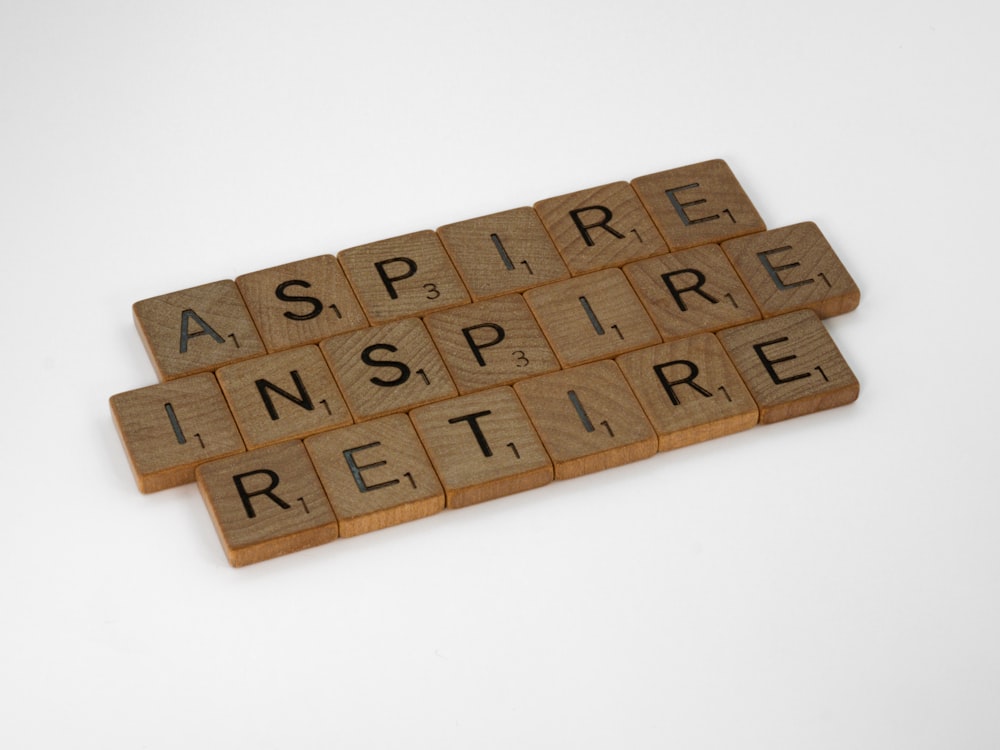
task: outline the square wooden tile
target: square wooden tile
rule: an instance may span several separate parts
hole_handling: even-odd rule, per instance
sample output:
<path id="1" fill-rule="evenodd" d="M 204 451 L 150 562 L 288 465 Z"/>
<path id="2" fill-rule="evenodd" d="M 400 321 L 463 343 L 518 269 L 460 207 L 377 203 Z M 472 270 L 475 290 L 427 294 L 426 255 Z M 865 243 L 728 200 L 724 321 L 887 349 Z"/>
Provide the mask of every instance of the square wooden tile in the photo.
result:
<path id="1" fill-rule="evenodd" d="M 712 160 L 636 178 L 631 183 L 671 250 L 678 250 L 714 243 L 767 229 L 763 221 L 726 162 L 722 160 Z"/>
<path id="2" fill-rule="evenodd" d="M 223 280 L 139 301 L 133 305 L 133 314 L 137 328 L 159 378 L 163 381 L 199 372 L 213 370 L 221 365 L 261 355 L 266 350 L 234 281 Z"/>
<path id="3" fill-rule="evenodd" d="M 408 318 L 386 324 L 343 334 L 322 341 L 320 347 L 355 420 L 362 421 L 387 414 L 405 411 L 419 405 L 455 396 L 458 392 L 423 322 L 418 318 Z"/>
<path id="4" fill-rule="evenodd" d="M 667 246 L 629 183 L 618 182 L 539 201 L 534 207 L 571 272 L 576 275 L 611 267 L 619 267 L 629 262 L 666 252 Z"/>
<path id="5" fill-rule="evenodd" d="M 273 352 L 315 343 L 332 335 L 368 326 L 368 322 L 336 258 L 327 254 L 258 271 L 240 276 L 235 280 L 267 350 Z"/>
<path id="6" fill-rule="evenodd" d="M 812 309 L 821 317 L 828 317 L 851 311 L 859 305 L 861 292 L 816 224 L 810 221 L 798 224 L 728 241 L 723 244 L 723 248 L 766 317 L 802 309 Z"/>
<path id="7" fill-rule="evenodd" d="M 524 297 L 558 359 L 564 367 L 612 357 L 622 353 L 661 342 L 661 338 L 641 303 L 620 269 L 607 269 L 526 291 Z"/>
<path id="8" fill-rule="evenodd" d="M 448 507 L 458 508 L 538 487 L 551 482 L 553 478 L 552 464 L 520 402 L 509 386 L 463 396 L 416 409 L 409 414 L 445 489 Z"/>
<path id="9" fill-rule="evenodd" d="M 437 234 L 428 229 L 406 235 L 344 250 L 338 254 L 338 258 L 358 298 L 367 317 L 374 325 L 470 302 L 469 295 Z"/>
<path id="10" fill-rule="evenodd" d="M 758 410 L 755 402 L 717 338 L 711 332 L 696 335 L 622 355 L 616 359 L 658 436 L 659 451 L 666 451 L 748 429 L 758 423 Z"/>
<path id="11" fill-rule="evenodd" d="M 567 479 L 621 465 L 648 457 L 657 452 L 657 436 L 617 365 L 612 361 L 601 361 L 518 382 L 514 387 L 553 462 L 557 479 Z"/>
<path id="12" fill-rule="evenodd" d="M 318 347 L 310 345 L 271 354 L 220 368 L 216 375 L 248 449 L 253 449 L 284 440 L 302 437 L 349 424 L 353 421 L 344 400 Z"/>
<path id="13" fill-rule="evenodd" d="M 115 423 L 140 491 L 146 493 L 153 492 L 195 481 L 195 466 L 207 461 L 245 451 L 244 444 L 214 375 L 210 373 L 202 373 L 114 395 L 110 399 L 110 406 Z"/>
<path id="14" fill-rule="evenodd" d="M 559 363 L 521 295 L 513 294 L 427 315 L 424 321 L 442 356 L 460 393 L 467 393 L 509 383 L 535 375 L 559 369 Z"/>
<path id="15" fill-rule="evenodd" d="M 425 517 L 443 510 L 445 506 L 444 490 L 408 417 L 404 414 L 396 414 L 316 435 L 306 439 L 304 443 L 337 517 L 341 537 L 350 537 Z"/>
<path id="16" fill-rule="evenodd" d="M 858 381 L 815 312 L 811 310 L 803 310 L 725 330 L 717 334 L 759 407 L 761 423 L 770 423 L 854 402 L 859 392 Z"/>
<path id="17" fill-rule="evenodd" d="M 520 291 L 553 281 L 569 277 L 569 272 L 538 217 L 530 207 L 523 207 L 439 227 L 437 231 L 474 300 L 480 300 Z"/>
<path id="18" fill-rule="evenodd" d="M 198 484 L 230 564 L 240 567 L 335 540 L 338 535 L 337 520 L 302 442 L 291 441 L 277 444 L 199 466 L 196 472 Z"/>
<path id="19" fill-rule="evenodd" d="M 718 244 L 665 254 L 627 265 L 622 269 L 665 341 L 686 337 L 702 332 L 719 330 L 762 318 L 760 312 Z"/>

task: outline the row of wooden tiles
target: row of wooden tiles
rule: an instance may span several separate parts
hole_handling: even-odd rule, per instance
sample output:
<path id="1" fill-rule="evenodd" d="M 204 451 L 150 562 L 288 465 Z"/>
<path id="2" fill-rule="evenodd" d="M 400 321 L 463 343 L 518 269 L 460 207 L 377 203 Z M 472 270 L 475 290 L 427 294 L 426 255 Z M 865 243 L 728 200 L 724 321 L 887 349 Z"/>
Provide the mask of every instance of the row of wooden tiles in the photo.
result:
<path id="1" fill-rule="evenodd" d="M 720 245 L 709 245 L 657 256 L 516 293 L 347 332 L 310 344 L 230 362 L 215 370 L 223 402 L 232 413 L 243 444 L 250 449 L 497 386 L 705 332 L 718 331 L 761 319 L 768 292 L 785 292 L 778 313 L 804 305 L 824 315 L 857 305 L 857 290 L 827 243 L 797 241 L 787 250 L 797 261 L 783 264 L 798 272 L 799 283 L 779 286 L 766 274 L 768 288 L 744 286 Z M 111 398 L 112 408 L 140 489 L 149 492 L 192 481 L 194 465 L 217 455 L 200 448 L 193 453 L 183 434 L 205 436 L 199 420 L 181 419 L 185 378 L 178 378 Z M 228 338 L 200 335 L 185 347 L 225 348 Z M 786 240 L 793 234 L 816 234 L 815 224 L 773 231 Z M 199 314 L 217 323 L 218 317 L 206 303 Z M 829 285 L 813 279 L 819 276 L 835 281 Z M 182 456 L 172 457 L 179 447 L 187 446 Z M 811 269 L 812 276 L 803 276 L 802 268 Z"/>
<path id="2" fill-rule="evenodd" d="M 195 476 L 230 564 L 241 566 L 344 537 L 353 536 L 424 517 L 445 509 L 462 507 L 642 459 L 664 451 L 851 402 L 858 396 L 858 382 L 818 316 L 810 309 L 631 351 L 622 355 L 431 403 L 409 410 L 325 430 L 299 440 L 288 440 L 246 451 L 212 374 L 204 373 L 153 387 L 172 389 L 173 419 L 174 429 L 187 419 L 201 425 L 200 453 L 211 446 L 225 457 L 196 465 Z M 197 438 L 186 435 L 188 446 Z M 185 447 L 175 440 L 178 453 Z"/>
<path id="3" fill-rule="evenodd" d="M 681 306 L 698 295 L 713 295 L 699 275 L 702 263 L 721 285 L 746 286 L 764 317 L 810 306 L 822 316 L 848 311 L 858 304 L 858 289 L 815 224 L 806 223 L 769 231 L 724 161 L 714 160 L 543 200 L 536 204 L 343 250 L 337 256 L 323 255 L 147 299 L 132 306 L 137 326 L 161 381 L 216 368 L 235 361 L 311 343 L 349 331 L 526 291 L 611 268 L 630 268 L 629 275 L 665 340 L 691 334 L 697 327 L 676 328 L 676 313 L 654 300 L 670 289 Z M 677 252 L 721 243 L 729 260 L 710 250 L 670 258 Z M 741 322 L 730 317 L 715 328 Z"/>

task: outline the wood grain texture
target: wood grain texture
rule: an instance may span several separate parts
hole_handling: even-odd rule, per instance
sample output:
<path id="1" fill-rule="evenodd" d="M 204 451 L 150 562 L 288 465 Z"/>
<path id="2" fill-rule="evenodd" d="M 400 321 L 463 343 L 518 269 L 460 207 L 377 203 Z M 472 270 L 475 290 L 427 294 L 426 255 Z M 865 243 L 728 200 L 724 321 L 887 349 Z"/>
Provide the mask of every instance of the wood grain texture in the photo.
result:
<path id="1" fill-rule="evenodd" d="M 362 421 L 387 414 L 406 411 L 419 405 L 455 396 L 458 392 L 423 322 L 418 318 L 408 318 L 382 325 L 343 334 L 323 341 L 319 346 L 356 421 Z"/>
<path id="2" fill-rule="evenodd" d="M 802 310 L 719 332 L 719 338 L 760 408 L 760 423 L 771 423 L 843 405 L 855 401 L 859 393 L 858 381 L 816 313 L 811 310 Z"/>
<path id="3" fill-rule="evenodd" d="M 424 321 L 442 356 L 460 393 L 468 393 L 500 385 L 505 385 L 527 377 L 559 369 L 559 363 L 526 303 L 520 294 L 512 294 L 428 315 Z"/>
<path id="4" fill-rule="evenodd" d="M 441 226 L 437 232 L 474 300 L 481 300 L 524 290 L 553 281 L 569 277 L 569 272 L 535 212 L 528 206 Z"/>
<path id="5" fill-rule="evenodd" d="M 714 243 L 752 233 L 764 231 L 766 227 L 744 190 L 725 161 L 717 159 L 643 176 L 630 182 L 671 250 L 679 250 Z"/>
<path id="6" fill-rule="evenodd" d="M 605 268 L 619 267 L 629 262 L 668 251 L 667 246 L 631 186 L 626 182 L 616 182 L 535 202 L 534 207 L 560 254 L 574 276 Z"/>
<path id="7" fill-rule="evenodd" d="M 299 438 L 352 423 L 351 414 L 318 347 L 310 345 L 271 354 L 220 368 L 216 375 L 248 449 L 257 448 L 284 440 Z"/>
<path id="8" fill-rule="evenodd" d="M 207 461 L 243 452 L 246 448 L 214 375 L 202 373 L 114 395 L 109 399 L 112 415 L 138 487 L 144 494 L 194 482 L 196 466 Z"/>
<path id="9" fill-rule="evenodd" d="M 551 482 L 553 478 L 552 464 L 520 402 L 510 387 L 500 387 L 417 408 L 409 414 L 445 489 L 448 508 L 459 508 L 538 487 Z"/>
<path id="10" fill-rule="evenodd" d="M 196 475 L 199 487 L 230 564 L 240 567 L 335 540 L 338 535 L 337 520 L 302 442 L 292 440 L 198 466 Z"/>
<path id="11" fill-rule="evenodd" d="M 553 462 L 557 479 L 567 479 L 625 464 L 651 456 L 657 452 L 657 436 L 617 365 L 612 361 L 601 361 L 522 381 L 513 386 Z"/>
<path id="12" fill-rule="evenodd" d="M 445 506 L 444 490 L 407 415 L 396 414 L 306 438 L 304 443 L 337 517 L 341 537 L 349 537 L 423 518 L 443 510 Z"/>
<path id="13" fill-rule="evenodd" d="M 367 326 L 368 322 L 335 256 L 327 254 L 265 269 L 237 277 L 236 283 L 265 345 L 270 353 L 314 343 L 333 335 Z"/>
<path id="14" fill-rule="evenodd" d="M 716 438 L 753 427 L 758 421 L 758 407 L 717 338 L 709 332 L 655 346 L 620 356 L 616 360 L 657 434 L 659 450 L 665 451 Z"/>
<path id="15" fill-rule="evenodd" d="M 429 229 L 344 250 L 337 256 L 369 321 L 374 325 L 470 302 L 469 295 L 437 234 Z"/>
<path id="16" fill-rule="evenodd" d="M 144 345 L 160 380 L 164 381 L 191 374 L 213 370 L 221 365 L 261 355 L 267 352 L 234 281 L 223 280 L 142 300 L 133 305 L 134 320 Z"/>
<path id="17" fill-rule="evenodd" d="M 524 297 L 561 364 L 566 367 L 606 358 L 663 341 L 621 269 L 607 269 L 524 292 Z"/>
<path id="18" fill-rule="evenodd" d="M 706 245 L 697 248 L 664 254 L 627 265 L 622 269 L 657 328 L 665 342 L 704 332 L 711 332 L 760 319 L 760 312 L 719 245 Z"/>
<path id="19" fill-rule="evenodd" d="M 860 301 L 860 290 L 817 225 L 812 222 L 805 222 L 725 242 L 723 248 L 766 318 L 797 310 L 811 309 L 824 318 L 848 312 L 856 308 Z"/>

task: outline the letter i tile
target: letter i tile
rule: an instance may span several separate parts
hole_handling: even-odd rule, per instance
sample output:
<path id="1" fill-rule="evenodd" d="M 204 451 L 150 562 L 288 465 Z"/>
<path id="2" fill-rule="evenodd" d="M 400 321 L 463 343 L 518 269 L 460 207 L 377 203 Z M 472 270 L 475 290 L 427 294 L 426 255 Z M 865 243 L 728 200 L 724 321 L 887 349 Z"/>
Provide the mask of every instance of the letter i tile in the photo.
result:
<path id="1" fill-rule="evenodd" d="M 761 423 L 771 423 L 850 403 L 858 397 L 859 387 L 858 381 L 816 313 L 811 310 L 803 310 L 722 331 L 717 335 L 759 406 Z"/>
<path id="2" fill-rule="evenodd" d="M 567 479 L 621 465 L 652 456 L 657 452 L 657 436 L 619 368 L 613 361 L 601 361 L 537 377 L 517 383 L 514 387 L 555 466 L 556 479 Z"/>
<path id="3" fill-rule="evenodd" d="M 243 566 L 332 541 L 338 537 L 338 523 L 302 441 L 289 441 L 201 465 L 195 472 L 198 484 L 230 564 L 234 566 Z"/>
<path id="4" fill-rule="evenodd" d="M 462 507 L 541 486 L 553 480 L 552 464 L 518 398 L 508 385 L 436 403 L 413 410 L 410 417 L 445 488 L 448 508 Z"/>
<path id="5" fill-rule="evenodd" d="M 404 414 L 396 414 L 306 438 L 304 443 L 337 516 L 341 537 L 353 536 L 432 515 L 445 508 L 444 490 L 408 417 Z"/>

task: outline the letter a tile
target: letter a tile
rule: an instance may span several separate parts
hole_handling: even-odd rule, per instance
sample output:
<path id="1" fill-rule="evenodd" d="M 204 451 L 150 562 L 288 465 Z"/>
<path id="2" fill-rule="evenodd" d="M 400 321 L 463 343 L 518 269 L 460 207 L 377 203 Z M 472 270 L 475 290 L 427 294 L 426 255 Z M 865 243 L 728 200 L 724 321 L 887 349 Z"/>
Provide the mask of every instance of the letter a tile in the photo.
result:
<path id="1" fill-rule="evenodd" d="M 337 521 L 307 453 L 301 441 L 291 441 L 270 446 L 199 466 L 196 472 L 198 484 L 230 564 L 243 566 L 335 540 L 338 535 Z"/>
<path id="2" fill-rule="evenodd" d="M 771 423 L 850 403 L 858 397 L 859 387 L 858 381 L 815 312 L 811 310 L 803 310 L 722 331 L 718 335 L 759 407 L 761 423 Z"/>

